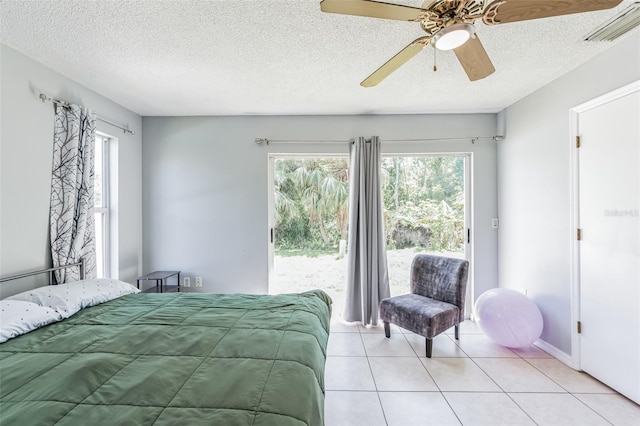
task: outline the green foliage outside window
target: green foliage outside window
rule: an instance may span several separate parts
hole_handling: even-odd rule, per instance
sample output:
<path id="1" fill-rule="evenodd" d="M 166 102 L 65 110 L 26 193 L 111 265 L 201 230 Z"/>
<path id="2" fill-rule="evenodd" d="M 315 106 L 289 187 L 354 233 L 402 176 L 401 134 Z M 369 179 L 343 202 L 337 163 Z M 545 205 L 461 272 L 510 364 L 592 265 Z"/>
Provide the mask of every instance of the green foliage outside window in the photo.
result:
<path id="1" fill-rule="evenodd" d="M 381 165 L 386 235 L 389 248 L 418 247 L 432 251 L 446 251 L 459 252 L 464 250 L 464 157 L 427 156 L 411 157 L 389 157 L 382 160 Z M 336 253 L 341 240 L 347 240 L 348 212 L 348 160 L 344 158 L 325 158 L 321 159 L 276 159 L 275 176 L 276 249 L 280 252 L 294 250 Z"/>

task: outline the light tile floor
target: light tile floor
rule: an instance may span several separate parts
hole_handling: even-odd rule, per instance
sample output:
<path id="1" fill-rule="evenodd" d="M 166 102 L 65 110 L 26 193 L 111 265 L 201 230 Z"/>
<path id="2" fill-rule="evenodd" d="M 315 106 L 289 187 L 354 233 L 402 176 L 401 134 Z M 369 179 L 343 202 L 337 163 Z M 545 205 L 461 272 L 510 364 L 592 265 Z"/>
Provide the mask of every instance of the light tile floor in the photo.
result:
<path id="1" fill-rule="evenodd" d="M 447 425 L 484 426 L 548 425 L 553 426 L 619 425 L 640 426 L 640 407 L 588 375 L 574 370 L 534 346 L 513 350 L 496 345 L 483 335 L 472 321 L 461 324 L 460 341 L 455 341 L 452 330 L 434 338 L 432 359 L 425 358 L 425 338 L 391 325 L 391 339 L 386 338 L 382 327 L 365 327 L 333 319 L 328 345 L 325 381 L 325 426 Z"/>

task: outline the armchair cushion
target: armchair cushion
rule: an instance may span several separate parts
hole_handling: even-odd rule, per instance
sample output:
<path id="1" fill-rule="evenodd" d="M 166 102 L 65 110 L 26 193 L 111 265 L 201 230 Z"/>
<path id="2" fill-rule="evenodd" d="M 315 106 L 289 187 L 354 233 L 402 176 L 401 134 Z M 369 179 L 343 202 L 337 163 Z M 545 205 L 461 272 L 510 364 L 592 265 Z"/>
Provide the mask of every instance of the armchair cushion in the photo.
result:
<path id="1" fill-rule="evenodd" d="M 452 327 L 459 324 L 460 310 L 456 305 L 415 294 L 406 294 L 382 300 L 380 304 L 380 317 L 383 321 L 395 324 L 402 328 L 406 329 L 430 339 Z"/>

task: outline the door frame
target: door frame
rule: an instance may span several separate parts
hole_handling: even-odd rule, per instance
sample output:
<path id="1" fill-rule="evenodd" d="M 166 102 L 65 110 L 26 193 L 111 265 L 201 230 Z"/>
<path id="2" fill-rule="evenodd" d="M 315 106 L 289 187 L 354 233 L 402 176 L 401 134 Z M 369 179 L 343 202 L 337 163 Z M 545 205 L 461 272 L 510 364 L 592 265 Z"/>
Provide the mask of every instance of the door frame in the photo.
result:
<path id="1" fill-rule="evenodd" d="M 570 177 L 571 181 L 570 196 L 570 258 L 571 266 L 570 270 L 571 290 L 571 355 L 562 361 L 577 370 L 581 370 L 580 347 L 580 338 L 577 327 L 578 322 L 581 318 L 580 305 L 580 246 L 576 235 L 580 222 L 579 207 L 580 209 L 579 186 L 579 149 L 577 145 L 577 140 L 580 135 L 579 120 L 580 114 L 638 91 L 640 91 L 640 80 L 636 81 L 574 107 L 570 111 L 570 137 L 569 141 L 570 157 Z"/>

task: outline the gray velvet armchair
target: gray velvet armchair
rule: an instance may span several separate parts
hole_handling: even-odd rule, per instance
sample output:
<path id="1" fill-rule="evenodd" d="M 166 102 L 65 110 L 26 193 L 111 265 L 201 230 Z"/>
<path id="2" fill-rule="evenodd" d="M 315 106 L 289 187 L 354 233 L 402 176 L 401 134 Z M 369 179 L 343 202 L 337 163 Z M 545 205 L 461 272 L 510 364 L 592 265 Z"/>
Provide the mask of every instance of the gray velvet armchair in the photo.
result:
<path id="1" fill-rule="evenodd" d="M 469 263 L 465 260 L 424 254 L 418 254 L 412 262 L 411 268 L 410 289 L 412 293 L 383 299 L 380 303 L 380 317 L 384 323 L 386 338 L 390 337 L 390 323 L 424 336 L 426 340 L 426 356 L 430 359 L 432 352 L 432 339 L 439 334 L 455 326 L 455 338 L 459 341 L 459 324 L 464 321 L 464 310 Z"/>

